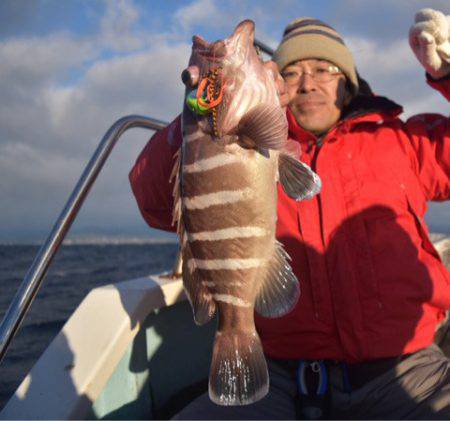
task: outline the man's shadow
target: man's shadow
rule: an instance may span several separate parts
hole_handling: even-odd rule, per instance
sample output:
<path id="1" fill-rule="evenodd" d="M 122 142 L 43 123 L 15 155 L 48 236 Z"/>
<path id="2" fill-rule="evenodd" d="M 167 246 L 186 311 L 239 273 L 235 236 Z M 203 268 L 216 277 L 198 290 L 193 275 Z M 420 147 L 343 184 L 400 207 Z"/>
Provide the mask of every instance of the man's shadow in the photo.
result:
<path id="1" fill-rule="evenodd" d="M 426 325 L 435 324 L 437 317 L 445 317 L 445 308 L 440 309 L 438 313 L 427 311 L 433 302 L 445 302 L 444 294 L 450 293 L 445 275 L 437 276 L 436 264 L 441 259 L 428 240 L 419 222 L 415 218 L 416 237 L 410 235 L 402 225 L 406 223 L 411 232 L 411 219 L 398 214 L 388 207 L 379 205 L 370 207 L 346 219 L 331 236 L 323 254 L 305 243 L 301 243 L 302 256 L 292 256 L 292 250 L 299 250 L 298 238 L 285 237 L 280 239 L 293 259 L 292 266 L 302 262 L 307 272 L 296 266 L 296 272 L 300 274 L 301 296 L 297 305 L 301 314 L 303 307 L 310 311 L 315 311 L 320 325 L 326 325 L 322 333 L 330 335 L 330 341 L 336 341 L 338 346 L 345 347 L 348 355 L 358 358 L 368 358 L 375 353 L 380 357 L 400 356 L 409 350 L 414 341 L 431 341 L 435 334 Z M 322 284 L 317 292 L 309 261 L 323 262 L 326 266 L 327 285 Z M 398 392 L 395 398 L 397 403 L 403 401 L 406 405 L 415 403 L 399 383 Z M 324 313 L 321 303 L 331 301 L 331 313 Z M 272 329 L 283 328 L 283 319 L 273 320 Z M 434 288 L 430 270 L 433 271 L 434 282 L 441 283 L 439 288 Z M 364 418 L 364 411 L 360 414 L 354 414 L 356 418 Z M 385 415 L 389 418 L 389 407 Z M 357 238 L 351 235 L 359 232 Z M 297 331 L 298 338 L 303 332 Z M 306 330 L 304 337 L 309 338 Z"/>

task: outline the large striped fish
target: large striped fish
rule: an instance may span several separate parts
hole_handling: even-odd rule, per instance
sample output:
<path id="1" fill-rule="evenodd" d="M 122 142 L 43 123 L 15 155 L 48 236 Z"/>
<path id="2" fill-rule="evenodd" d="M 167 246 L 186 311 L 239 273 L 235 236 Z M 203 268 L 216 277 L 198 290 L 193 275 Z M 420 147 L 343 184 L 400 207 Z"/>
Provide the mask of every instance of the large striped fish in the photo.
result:
<path id="1" fill-rule="evenodd" d="M 320 190 L 320 179 L 306 166 L 284 151 L 287 143 L 287 123 L 285 115 L 280 106 L 273 76 L 263 65 L 254 48 L 254 23 L 248 20 L 240 23 L 230 38 L 210 44 L 199 36 L 193 36 L 193 47 L 189 65 L 181 75 L 187 89 L 182 117 L 183 141 L 178 164 L 175 193 L 176 203 L 174 215 L 177 220 L 182 247 L 184 288 L 192 306 L 196 324 L 207 323 L 218 310 L 218 322 L 209 377 L 209 395 L 213 402 L 222 405 L 244 405 L 257 401 L 267 393 L 269 383 L 266 363 L 260 341 L 254 325 L 254 310 L 266 317 L 278 317 L 290 311 L 299 298 L 299 284 L 288 262 L 288 256 L 279 242 L 275 238 L 277 211 L 277 181 L 280 181 L 287 194 L 296 200 L 310 198 Z"/>

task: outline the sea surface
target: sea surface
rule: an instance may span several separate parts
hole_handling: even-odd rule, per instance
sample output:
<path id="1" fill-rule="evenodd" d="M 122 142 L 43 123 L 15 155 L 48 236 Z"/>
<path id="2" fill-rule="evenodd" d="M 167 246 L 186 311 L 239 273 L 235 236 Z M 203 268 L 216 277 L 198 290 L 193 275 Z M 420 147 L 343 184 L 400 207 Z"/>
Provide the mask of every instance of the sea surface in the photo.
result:
<path id="1" fill-rule="evenodd" d="M 39 357 L 59 331 L 75 309 L 91 289 L 103 285 L 163 272 L 170 270 L 176 257 L 178 246 L 173 242 L 162 242 L 154 244 L 136 242 L 126 243 L 119 241 L 114 244 L 105 243 L 101 244 L 71 244 L 63 245 L 58 252 L 36 297 L 27 316 L 0 366 L 0 409 L 6 403 Z M 0 318 L 2 319 L 27 271 L 39 250 L 39 245 L 0 245 Z"/>

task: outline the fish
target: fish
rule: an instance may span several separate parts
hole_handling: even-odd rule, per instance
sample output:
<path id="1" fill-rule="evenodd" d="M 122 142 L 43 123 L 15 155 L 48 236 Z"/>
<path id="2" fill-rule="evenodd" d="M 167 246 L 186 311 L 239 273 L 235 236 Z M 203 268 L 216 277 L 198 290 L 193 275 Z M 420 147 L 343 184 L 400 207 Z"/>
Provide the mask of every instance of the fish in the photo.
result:
<path id="1" fill-rule="evenodd" d="M 210 43 L 197 34 L 193 38 L 192 51 L 187 68 L 180 74 L 185 87 L 182 117 L 182 143 L 172 175 L 174 179 L 174 220 L 177 224 L 183 262 L 182 271 L 184 289 L 192 307 L 194 320 L 199 325 L 205 324 L 217 314 L 218 323 L 213 346 L 208 389 L 210 398 L 215 404 L 227 406 L 252 404 L 268 394 L 269 384 L 267 365 L 260 339 L 255 327 L 254 311 L 264 317 L 280 317 L 292 310 L 300 296 L 299 283 L 289 263 L 290 257 L 275 236 L 277 216 L 277 183 L 280 182 L 287 195 L 297 201 L 309 199 L 321 190 L 320 178 L 305 164 L 300 162 L 289 149 L 287 119 L 279 101 L 274 76 L 263 64 L 254 46 L 255 24 L 249 19 L 238 24 L 230 37 Z"/>

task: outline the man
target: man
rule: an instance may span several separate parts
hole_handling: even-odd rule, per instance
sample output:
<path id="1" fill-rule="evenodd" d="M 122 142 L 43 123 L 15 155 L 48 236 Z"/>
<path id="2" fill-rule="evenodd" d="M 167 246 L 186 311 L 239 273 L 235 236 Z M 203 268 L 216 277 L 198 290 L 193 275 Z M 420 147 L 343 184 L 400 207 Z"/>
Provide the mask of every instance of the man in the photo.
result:
<path id="1" fill-rule="evenodd" d="M 297 417 L 316 418 L 450 418 L 450 362 L 433 343 L 434 331 L 450 306 L 450 285 L 448 275 L 430 241 L 423 218 L 428 200 L 446 200 L 450 195 L 450 121 L 440 115 L 420 115 L 403 122 L 398 118 L 402 108 L 386 98 L 374 96 L 365 82 L 358 78 L 351 54 L 337 31 L 317 19 L 303 18 L 288 24 L 274 58 L 284 80 L 280 85 L 280 100 L 287 108 L 290 137 L 301 145 L 301 159 L 320 175 L 323 187 L 320 194 L 309 201 L 297 203 L 290 199 L 279 188 L 277 236 L 292 258 L 292 267 L 301 283 L 302 295 L 294 310 L 283 318 L 267 319 L 256 316 L 256 324 L 268 359 L 271 382 L 269 395 L 257 403 L 243 407 L 220 407 L 212 404 L 204 394 L 178 415 L 179 419 L 292 419 Z M 154 228 L 171 229 L 171 187 L 167 182 L 173 163 L 172 157 L 181 141 L 179 118 L 149 141 L 129 176 L 143 217 Z M 442 13 L 427 11 L 421 13 L 410 35 L 411 47 L 427 70 L 427 82 L 450 100 L 450 46 Z M 446 30 L 446 37 L 437 37 Z"/>

